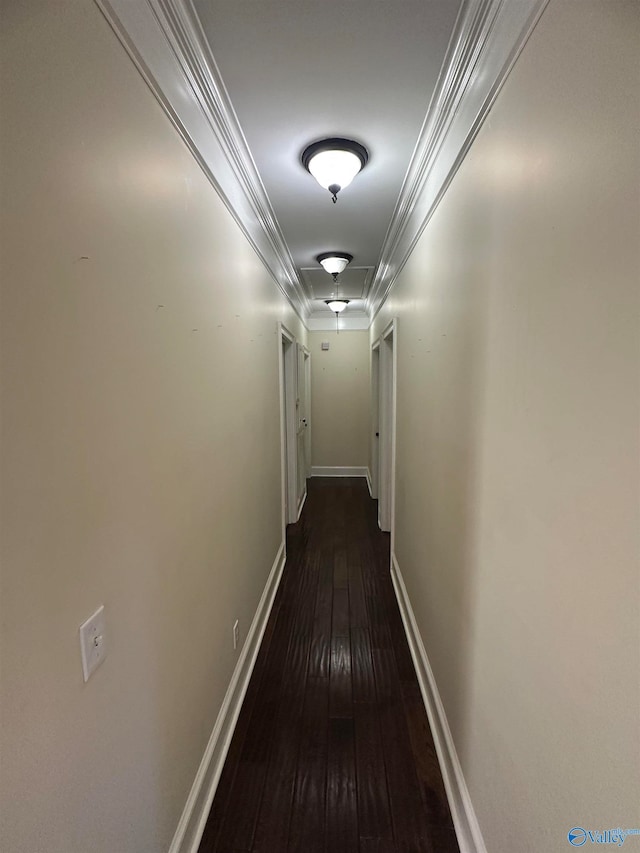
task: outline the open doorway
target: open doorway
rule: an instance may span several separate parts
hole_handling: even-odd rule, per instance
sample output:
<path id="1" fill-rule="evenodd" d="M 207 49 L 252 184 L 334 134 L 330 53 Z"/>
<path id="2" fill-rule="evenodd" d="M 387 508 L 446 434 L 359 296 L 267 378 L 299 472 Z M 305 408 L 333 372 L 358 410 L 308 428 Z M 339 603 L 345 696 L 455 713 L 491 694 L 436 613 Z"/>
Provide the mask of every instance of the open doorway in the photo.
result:
<path id="1" fill-rule="evenodd" d="M 379 397 L 380 381 L 380 344 L 379 340 L 373 344 L 371 355 L 371 410 L 372 414 L 371 421 L 370 485 L 371 497 L 375 499 L 379 498 L 380 456 L 380 401 Z"/>
<path id="2" fill-rule="evenodd" d="M 280 395 L 281 416 L 282 502 L 282 515 L 283 531 L 287 524 L 294 523 L 298 520 L 306 497 L 310 460 L 309 390 L 310 369 L 309 365 L 310 355 L 306 348 L 296 343 L 294 336 L 279 322 L 278 329 Z"/>
<path id="3" fill-rule="evenodd" d="M 395 509 L 395 461 L 396 437 L 396 319 L 386 327 L 373 352 L 373 365 L 378 377 L 374 378 L 374 406 L 377 401 L 377 412 L 374 412 L 374 448 L 378 450 L 374 457 L 375 478 L 378 501 L 378 520 L 381 530 L 391 532 L 393 541 Z"/>
<path id="4" fill-rule="evenodd" d="M 300 516 L 307 493 L 307 480 L 310 474 L 310 460 L 311 456 L 310 441 L 310 354 L 304 346 L 297 344 L 297 368 L 296 427 L 296 505 L 297 509 L 296 520 Z"/>

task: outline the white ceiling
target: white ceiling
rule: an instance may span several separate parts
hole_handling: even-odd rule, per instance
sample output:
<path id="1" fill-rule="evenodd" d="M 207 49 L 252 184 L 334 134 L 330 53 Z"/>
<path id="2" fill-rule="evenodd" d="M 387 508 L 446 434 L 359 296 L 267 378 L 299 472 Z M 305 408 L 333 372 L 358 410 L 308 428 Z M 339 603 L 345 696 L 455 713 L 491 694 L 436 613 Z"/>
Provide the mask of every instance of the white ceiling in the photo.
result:
<path id="1" fill-rule="evenodd" d="M 314 260 L 319 253 L 334 250 L 349 252 L 355 259 L 340 277 L 340 294 L 353 300 L 340 316 L 341 328 L 366 328 L 379 308 L 461 162 L 548 0 L 291 0 L 96 0 L 133 61 L 280 287 L 310 329 L 332 328 L 335 318 L 322 301 L 336 292 L 331 278 Z M 334 203 L 300 163 L 301 152 L 309 143 L 332 135 L 356 139 L 369 149 L 370 162 Z"/>
<path id="2" fill-rule="evenodd" d="M 299 270 L 316 266 L 315 257 L 322 252 L 341 249 L 354 255 L 353 266 L 375 267 L 439 74 L 461 0 L 295 0 L 194 0 L 194 5 L 293 260 Z M 299 162 L 302 151 L 311 141 L 334 136 L 353 138 L 365 145 L 371 157 L 363 172 L 340 194 L 336 205 Z M 362 291 L 362 276 L 351 276 L 341 275 L 341 294 L 350 298 L 367 297 Z M 327 282 L 319 292 L 315 277 L 309 297 L 323 298 L 332 292 L 331 278 L 318 267 Z M 309 284 L 308 273 L 301 278 Z"/>

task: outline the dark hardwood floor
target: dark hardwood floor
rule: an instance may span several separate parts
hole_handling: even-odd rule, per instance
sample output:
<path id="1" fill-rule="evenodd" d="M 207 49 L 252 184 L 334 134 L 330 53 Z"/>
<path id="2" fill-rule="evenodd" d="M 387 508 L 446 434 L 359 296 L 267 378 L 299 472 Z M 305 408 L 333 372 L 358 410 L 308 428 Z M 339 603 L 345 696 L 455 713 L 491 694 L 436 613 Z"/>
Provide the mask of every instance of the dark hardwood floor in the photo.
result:
<path id="1" fill-rule="evenodd" d="M 380 532 L 376 520 L 377 504 L 370 499 L 364 479 L 310 479 L 307 502 L 300 521 L 288 528 L 286 566 L 204 833 L 199 853 L 459 853 L 434 746 L 389 575 L 389 536 Z"/>

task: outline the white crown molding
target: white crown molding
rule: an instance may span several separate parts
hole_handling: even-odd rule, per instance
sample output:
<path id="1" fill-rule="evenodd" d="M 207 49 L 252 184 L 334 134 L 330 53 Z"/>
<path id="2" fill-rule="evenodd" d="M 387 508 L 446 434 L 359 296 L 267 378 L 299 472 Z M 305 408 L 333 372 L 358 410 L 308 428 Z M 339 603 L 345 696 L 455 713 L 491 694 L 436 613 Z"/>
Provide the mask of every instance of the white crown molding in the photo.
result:
<path id="1" fill-rule="evenodd" d="M 304 321 L 310 310 L 309 300 L 279 226 L 217 67 L 190 0 L 94 0 L 102 12 L 168 116 L 178 130 L 201 167 L 284 294 Z"/>
<path id="2" fill-rule="evenodd" d="M 190 0 L 95 0 L 136 66 L 287 299 L 309 329 L 330 330 L 327 322 L 308 316 L 314 312 L 303 281 L 286 244 L 221 77 Z M 380 308 L 476 136 L 497 95 L 549 0 L 463 0 L 435 90 L 399 196 L 365 304 L 367 320 L 353 318 L 344 328 L 367 328 Z"/>
<path id="3" fill-rule="evenodd" d="M 549 0 L 463 0 L 435 90 L 385 238 L 379 261 L 366 303 L 371 318 L 375 317 L 476 136 L 496 97 L 545 8 Z"/>

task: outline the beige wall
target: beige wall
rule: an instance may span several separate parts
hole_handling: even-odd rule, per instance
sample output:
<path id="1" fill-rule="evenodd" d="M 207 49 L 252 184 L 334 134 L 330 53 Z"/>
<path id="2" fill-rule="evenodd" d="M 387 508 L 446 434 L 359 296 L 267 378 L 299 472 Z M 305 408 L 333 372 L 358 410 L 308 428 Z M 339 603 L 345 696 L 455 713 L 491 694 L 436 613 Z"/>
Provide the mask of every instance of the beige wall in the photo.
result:
<path id="1" fill-rule="evenodd" d="M 280 318 L 304 341 L 301 326 L 92 2 L 44 2 L 4 3 L 2 26 L 2 224 L 2 637 L 1 850 L 15 853 L 159 853 L 168 848 L 237 660 L 231 641 L 235 617 L 244 639 L 281 540 L 280 456 L 277 322 Z M 82 680 L 77 627 L 103 602 L 106 607 L 109 656 L 86 685 Z"/>
<path id="2" fill-rule="evenodd" d="M 370 435 L 370 352 L 369 335 L 367 331 L 343 331 L 339 332 L 308 332 L 308 338 L 311 355 L 311 396 L 312 404 L 311 417 L 312 466 L 365 467 L 368 463 Z M 321 351 L 321 341 L 329 341 L 330 351 Z"/>
<path id="3" fill-rule="evenodd" d="M 576 824 L 592 829 L 640 826 L 639 625 L 640 582 L 638 509 L 640 217 L 638 153 L 640 8 L 636 2 L 558 2 L 549 5 L 466 159 L 422 237 L 372 329 L 373 340 L 391 316 L 398 316 L 397 510 L 396 553 L 436 677 L 488 850 L 492 853 L 551 853 L 568 849 L 567 831 Z"/>

